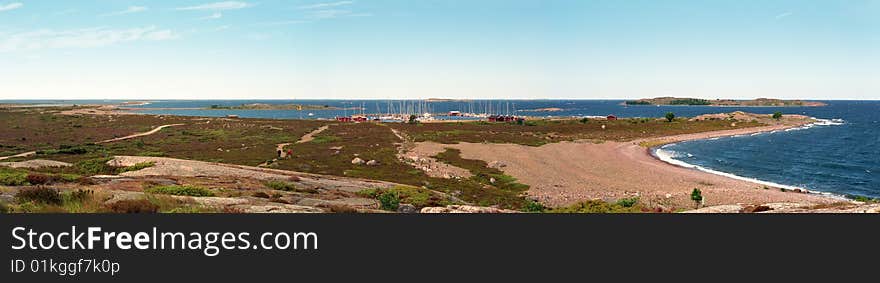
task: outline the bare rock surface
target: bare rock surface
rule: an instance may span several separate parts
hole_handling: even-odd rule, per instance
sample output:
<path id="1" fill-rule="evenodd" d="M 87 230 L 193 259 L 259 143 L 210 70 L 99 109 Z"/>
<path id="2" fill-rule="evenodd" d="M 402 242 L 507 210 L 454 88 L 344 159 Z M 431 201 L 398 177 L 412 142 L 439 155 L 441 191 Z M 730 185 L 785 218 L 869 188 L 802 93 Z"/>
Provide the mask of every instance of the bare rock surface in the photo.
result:
<path id="1" fill-rule="evenodd" d="M 39 159 L 30 160 L 17 162 L 0 162 L 0 166 L 15 168 L 26 168 L 33 169 L 47 167 L 67 167 L 72 166 L 72 164 L 64 162 L 49 160 Z"/>
<path id="2" fill-rule="evenodd" d="M 465 205 L 451 205 L 444 207 L 426 207 L 421 209 L 420 213 L 519 213 L 519 211 L 503 209 L 489 207 L 485 207 Z"/>

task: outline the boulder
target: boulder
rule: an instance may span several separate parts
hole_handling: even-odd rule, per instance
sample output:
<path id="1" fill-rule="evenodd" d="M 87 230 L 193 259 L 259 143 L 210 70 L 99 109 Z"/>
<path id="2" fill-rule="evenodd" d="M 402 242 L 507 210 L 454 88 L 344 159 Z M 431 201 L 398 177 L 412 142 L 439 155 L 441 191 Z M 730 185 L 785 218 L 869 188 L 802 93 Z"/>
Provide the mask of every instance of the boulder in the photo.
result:
<path id="1" fill-rule="evenodd" d="M 497 169 L 501 169 L 507 166 L 506 164 L 500 161 L 493 161 L 488 163 L 488 167 L 491 168 Z"/>
<path id="2" fill-rule="evenodd" d="M 367 162 L 366 161 L 366 165 L 371 166 L 377 166 L 381 164 L 376 160 L 371 160 Z"/>
<path id="3" fill-rule="evenodd" d="M 397 210 L 398 213 L 408 213 L 406 214 L 412 213 L 416 213 L 420 212 L 416 209 L 416 207 L 410 204 L 400 204 Z"/>
<path id="4" fill-rule="evenodd" d="M 351 162 L 352 164 L 357 165 L 361 165 L 367 162 L 364 161 L 364 160 L 358 157 L 355 157 Z"/>

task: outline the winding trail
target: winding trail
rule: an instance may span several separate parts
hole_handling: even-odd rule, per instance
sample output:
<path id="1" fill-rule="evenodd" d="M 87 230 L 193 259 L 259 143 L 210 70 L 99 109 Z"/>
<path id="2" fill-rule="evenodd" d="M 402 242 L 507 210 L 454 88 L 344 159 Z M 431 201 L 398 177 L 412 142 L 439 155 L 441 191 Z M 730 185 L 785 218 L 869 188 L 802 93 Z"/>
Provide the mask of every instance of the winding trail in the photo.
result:
<path id="1" fill-rule="evenodd" d="M 36 153 L 36 151 L 32 151 L 28 152 L 22 153 L 16 155 L 0 157 L 0 160 L 4 160 L 9 159 L 21 157 L 26 157 L 37 154 Z"/>
<path id="2" fill-rule="evenodd" d="M 314 136 L 328 129 L 330 125 L 326 125 L 317 129 L 302 136 L 295 144 L 300 144 L 308 142 L 314 140 Z M 284 151 L 284 147 L 291 145 L 295 143 L 282 143 L 277 145 L 276 150 L 281 152 L 279 158 L 286 158 L 288 152 Z"/>
<path id="3" fill-rule="evenodd" d="M 314 140 L 314 136 L 328 129 L 330 125 L 325 125 L 307 134 L 302 136 L 299 141 L 295 142 L 298 144 L 309 142 L 313 140 Z"/>
<path id="4" fill-rule="evenodd" d="M 105 140 L 104 141 L 96 142 L 96 144 L 108 143 L 113 142 L 136 138 L 151 135 L 156 133 L 165 128 L 169 127 L 178 126 L 182 126 L 186 124 L 170 124 L 168 125 L 164 125 L 154 128 L 154 129 L 147 132 L 139 133 L 117 138 Z"/>

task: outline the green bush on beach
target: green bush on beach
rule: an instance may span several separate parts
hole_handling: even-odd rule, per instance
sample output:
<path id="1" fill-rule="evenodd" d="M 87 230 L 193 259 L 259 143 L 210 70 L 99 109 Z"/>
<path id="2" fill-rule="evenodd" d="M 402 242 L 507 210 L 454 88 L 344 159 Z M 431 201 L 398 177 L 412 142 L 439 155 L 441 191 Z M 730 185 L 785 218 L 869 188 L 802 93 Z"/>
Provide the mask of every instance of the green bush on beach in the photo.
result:
<path id="1" fill-rule="evenodd" d="M 778 111 L 776 112 L 772 115 L 772 118 L 778 120 L 782 118 L 783 114 L 783 113 Z"/>
<path id="2" fill-rule="evenodd" d="M 548 212 L 553 213 L 641 213 L 641 208 L 636 205 L 628 207 L 615 203 L 610 203 L 600 200 L 588 200 L 566 207 L 553 209 Z"/>

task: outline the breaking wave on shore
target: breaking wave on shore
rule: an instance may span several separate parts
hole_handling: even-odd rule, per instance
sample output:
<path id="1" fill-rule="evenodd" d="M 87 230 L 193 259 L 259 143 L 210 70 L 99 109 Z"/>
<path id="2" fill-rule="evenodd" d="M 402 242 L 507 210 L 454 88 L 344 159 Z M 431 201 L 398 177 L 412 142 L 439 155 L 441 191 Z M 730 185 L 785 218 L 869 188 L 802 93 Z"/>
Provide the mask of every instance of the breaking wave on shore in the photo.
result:
<path id="1" fill-rule="evenodd" d="M 799 191 L 842 199 L 847 199 L 842 195 L 827 192 L 811 190 L 804 187 L 782 184 L 734 174 L 717 170 L 702 166 L 689 163 L 681 160 L 683 158 L 691 158 L 694 156 L 689 153 L 676 151 L 668 148 L 676 144 L 668 144 L 651 150 L 651 154 L 656 158 L 671 165 L 698 170 L 708 173 L 738 180 L 749 182 L 764 186 L 783 189 L 789 191 Z M 808 129 L 819 126 L 834 126 L 843 125 L 846 121 L 839 119 L 820 119 L 814 118 L 816 122 L 799 127 L 777 131 L 731 136 L 734 137 L 742 137 L 755 136 L 759 135 Z M 715 137 L 708 140 L 717 140 L 721 138 Z"/>

